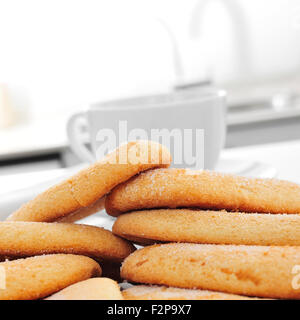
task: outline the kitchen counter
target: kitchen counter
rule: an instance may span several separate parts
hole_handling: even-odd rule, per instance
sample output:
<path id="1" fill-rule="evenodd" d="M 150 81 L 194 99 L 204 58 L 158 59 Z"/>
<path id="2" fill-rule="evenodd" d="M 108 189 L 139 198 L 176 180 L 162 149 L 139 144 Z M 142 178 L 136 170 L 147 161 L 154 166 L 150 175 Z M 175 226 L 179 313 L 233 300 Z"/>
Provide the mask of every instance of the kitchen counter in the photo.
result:
<path id="1" fill-rule="evenodd" d="M 59 152 L 66 148 L 68 144 L 66 132 L 66 118 L 58 116 L 48 119 L 39 119 L 39 121 L 33 121 L 3 130 L 0 130 L 0 160 L 5 160 L 37 156 Z"/>

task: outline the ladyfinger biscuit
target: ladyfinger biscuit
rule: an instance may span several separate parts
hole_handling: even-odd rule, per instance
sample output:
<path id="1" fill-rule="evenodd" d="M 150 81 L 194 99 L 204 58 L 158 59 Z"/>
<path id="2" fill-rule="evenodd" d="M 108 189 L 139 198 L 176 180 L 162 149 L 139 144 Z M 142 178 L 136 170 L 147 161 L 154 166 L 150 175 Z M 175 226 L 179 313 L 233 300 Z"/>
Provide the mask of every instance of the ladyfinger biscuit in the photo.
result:
<path id="1" fill-rule="evenodd" d="M 300 213 L 300 186 L 290 182 L 272 179 L 260 179 L 248 178 L 227 174 L 223 174 L 210 171 L 195 171 L 187 169 L 159 169 L 146 172 L 134 177 L 125 183 L 118 185 L 106 198 L 105 204 L 106 210 L 110 215 L 116 216 L 121 213 L 140 209 L 161 208 L 195 207 L 203 209 L 222 210 L 245 212 L 274 213 Z"/>
<path id="2" fill-rule="evenodd" d="M 105 260 L 115 262 L 120 262 L 135 250 L 134 246 L 128 242 L 114 235 L 109 231 L 98 227 L 85 225 L 61 223 L 25 222 L 6 221 L 0 223 L 0 256 L 13 257 L 22 257 L 54 253 L 70 253 L 88 256 L 99 261 Z"/>
<path id="3" fill-rule="evenodd" d="M 49 255 L 39 256 L 0 263 L 0 267 L 5 277 L 4 286 L 0 290 L 0 300 L 30 300 L 43 298 L 77 282 L 101 275 L 101 268 L 95 261 L 87 257 L 76 255 L 56 254 L 58 255 Z"/>
<path id="4" fill-rule="evenodd" d="M 186 289 L 171 287 L 153 285 L 149 286 L 145 285 L 136 285 L 138 286 L 133 286 L 121 292 L 125 300 L 251 300 L 256 299 L 248 297 L 237 295 L 211 291 L 195 289 Z"/>
<path id="5" fill-rule="evenodd" d="M 300 298 L 300 290 L 297 280 L 296 268 L 300 265 L 300 247 L 282 247 L 219 245 L 187 244 L 179 244 L 173 243 L 146 247 L 135 252 L 125 259 L 121 271 L 121 276 L 125 279 L 133 282 L 171 286 L 183 288 L 209 290 L 257 297 L 295 299 Z"/>
<path id="6" fill-rule="evenodd" d="M 220 244 L 267 245 L 277 245 L 282 246 L 287 245 L 296 246 L 300 246 L 300 215 L 294 214 L 262 214 L 216 211 L 210 211 L 183 209 L 164 209 L 156 210 L 152 210 L 136 211 L 120 215 L 115 222 L 113 226 L 113 233 L 129 240 L 134 241 L 140 244 L 150 244 L 156 242 L 178 242 Z"/>
<path id="7" fill-rule="evenodd" d="M 47 298 L 44 300 L 124 300 L 117 282 L 114 281 L 108 278 L 93 278 L 86 280 L 82 281 L 69 286 Z"/>
<path id="8" fill-rule="evenodd" d="M 118 184 L 141 172 L 152 168 L 163 167 L 169 167 L 171 160 L 170 152 L 164 147 L 157 143 L 150 141 L 136 141 L 124 144 L 101 160 L 97 162 L 68 179 L 52 187 L 39 195 L 34 199 L 24 205 L 10 216 L 6 220 L 18 221 L 52 222 L 71 214 L 76 217 L 78 211 L 83 208 L 91 206 L 100 199 Z M 85 214 L 91 214 L 94 210 L 87 210 Z M 79 217 L 82 218 L 82 214 L 79 212 Z"/>

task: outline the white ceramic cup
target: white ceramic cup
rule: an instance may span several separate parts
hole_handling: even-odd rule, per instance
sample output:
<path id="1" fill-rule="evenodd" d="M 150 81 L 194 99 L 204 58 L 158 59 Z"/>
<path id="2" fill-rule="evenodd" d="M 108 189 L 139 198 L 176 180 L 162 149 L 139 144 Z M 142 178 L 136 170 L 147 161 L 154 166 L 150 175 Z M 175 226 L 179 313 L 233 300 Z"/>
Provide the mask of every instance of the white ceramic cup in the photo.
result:
<path id="1" fill-rule="evenodd" d="M 89 105 L 87 111 L 75 114 L 69 120 L 67 128 L 68 136 L 72 150 L 82 161 L 93 162 L 103 156 L 104 149 L 113 149 L 123 142 L 140 139 L 156 140 L 170 148 L 173 158 L 173 164 L 177 167 L 204 168 L 213 169 L 218 161 L 220 152 L 224 145 L 226 133 L 226 95 L 224 91 L 213 88 L 206 88 L 199 90 L 184 90 L 168 94 L 148 97 L 142 97 Z"/>

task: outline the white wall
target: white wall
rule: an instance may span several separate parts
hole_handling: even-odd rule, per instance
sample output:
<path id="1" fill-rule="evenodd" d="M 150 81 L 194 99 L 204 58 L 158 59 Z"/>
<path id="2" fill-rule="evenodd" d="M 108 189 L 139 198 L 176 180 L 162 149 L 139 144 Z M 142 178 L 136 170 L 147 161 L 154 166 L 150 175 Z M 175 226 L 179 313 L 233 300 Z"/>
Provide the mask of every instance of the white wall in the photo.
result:
<path id="1" fill-rule="evenodd" d="M 171 86 L 175 80 L 172 57 L 172 51 L 168 35 L 156 18 L 165 20 L 176 35 L 181 47 L 187 77 L 192 78 L 203 73 L 203 63 L 209 64 L 207 69 L 217 82 L 237 81 L 296 72 L 300 69 L 300 4 L 298 0 L 213 0 L 201 18 L 203 24 L 201 41 L 191 40 L 187 37 L 190 18 L 197 0 L 69 0 L 0 0 L 0 81 L 8 84 L 12 91 L 15 104 L 20 107 L 28 106 L 34 115 L 79 108 L 82 103 L 124 96 L 162 91 Z M 223 1 L 229 5 L 238 4 L 243 14 L 237 20 L 241 28 L 235 28 L 225 8 L 219 4 Z M 246 24 L 247 36 L 243 37 L 241 33 L 243 20 Z M 238 36 L 238 47 L 234 44 Z"/>

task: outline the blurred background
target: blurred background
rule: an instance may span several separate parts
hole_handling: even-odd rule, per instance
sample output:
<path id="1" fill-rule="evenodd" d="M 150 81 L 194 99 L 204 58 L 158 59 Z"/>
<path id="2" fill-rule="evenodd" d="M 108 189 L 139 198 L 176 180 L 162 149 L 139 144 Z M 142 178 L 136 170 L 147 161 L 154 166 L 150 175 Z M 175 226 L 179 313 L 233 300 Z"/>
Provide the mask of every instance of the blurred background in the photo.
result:
<path id="1" fill-rule="evenodd" d="M 182 87 L 213 85 L 228 91 L 227 130 L 226 148 L 238 148 L 300 139 L 300 2 L 296 0 L 129 0 L 94 0 L 26 0 L 0 0 L 0 175 L 59 168 L 73 165 L 77 160 L 70 150 L 66 134 L 66 124 L 69 117 L 90 103 L 122 98 L 170 92 Z"/>

